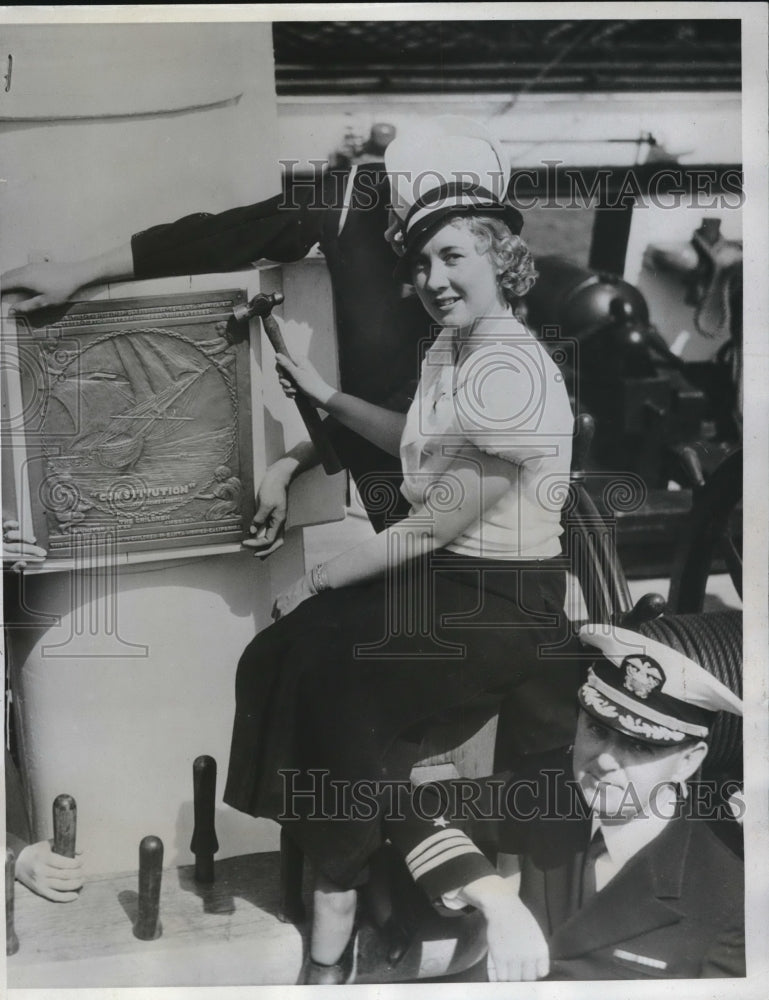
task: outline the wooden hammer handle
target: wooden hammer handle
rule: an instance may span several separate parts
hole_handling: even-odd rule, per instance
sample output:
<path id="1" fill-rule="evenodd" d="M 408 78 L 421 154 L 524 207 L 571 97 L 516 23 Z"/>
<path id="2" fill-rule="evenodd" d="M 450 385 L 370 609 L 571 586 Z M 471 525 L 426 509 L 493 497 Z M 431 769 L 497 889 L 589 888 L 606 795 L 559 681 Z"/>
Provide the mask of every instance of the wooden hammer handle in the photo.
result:
<path id="1" fill-rule="evenodd" d="M 341 472 L 342 466 L 332 446 L 319 414 L 306 395 L 298 389 L 295 402 L 325 471 L 329 476 Z M 275 318 L 271 315 L 261 316 L 265 332 L 275 352 L 283 354 L 291 359 L 290 355 L 281 332 Z"/>

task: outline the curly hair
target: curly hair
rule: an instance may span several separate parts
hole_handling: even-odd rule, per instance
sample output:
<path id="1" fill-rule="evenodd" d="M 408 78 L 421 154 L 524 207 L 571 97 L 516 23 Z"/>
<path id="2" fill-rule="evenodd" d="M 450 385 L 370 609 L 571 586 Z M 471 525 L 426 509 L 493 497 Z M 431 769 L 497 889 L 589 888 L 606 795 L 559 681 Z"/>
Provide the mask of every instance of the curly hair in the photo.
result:
<path id="1" fill-rule="evenodd" d="M 490 252 L 494 265 L 499 269 L 498 280 L 502 293 L 507 301 L 514 304 L 532 288 L 538 276 L 531 254 L 525 242 L 518 236 L 512 234 L 508 226 L 499 218 L 483 215 L 459 216 L 451 220 L 450 225 L 467 228 L 476 238 L 476 249 L 480 253 Z"/>

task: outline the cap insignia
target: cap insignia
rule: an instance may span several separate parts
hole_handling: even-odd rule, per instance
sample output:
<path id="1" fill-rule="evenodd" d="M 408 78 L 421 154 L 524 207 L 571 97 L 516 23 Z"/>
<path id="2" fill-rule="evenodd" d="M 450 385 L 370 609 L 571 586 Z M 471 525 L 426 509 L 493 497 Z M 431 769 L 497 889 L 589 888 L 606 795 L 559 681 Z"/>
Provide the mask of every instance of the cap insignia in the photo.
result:
<path id="1" fill-rule="evenodd" d="M 621 665 L 624 670 L 624 688 L 642 700 L 647 699 L 650 694 L 662 687 L 665 681 L 665 674 L 659 664 L 649 656 L 632 655 L 625 658 Z"/>

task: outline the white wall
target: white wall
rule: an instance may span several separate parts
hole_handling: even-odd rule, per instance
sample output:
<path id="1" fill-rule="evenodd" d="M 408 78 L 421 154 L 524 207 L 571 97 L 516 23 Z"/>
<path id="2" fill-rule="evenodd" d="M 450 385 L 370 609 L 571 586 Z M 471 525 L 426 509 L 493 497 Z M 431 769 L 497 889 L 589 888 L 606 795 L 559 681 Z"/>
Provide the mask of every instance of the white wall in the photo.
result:
<path id="1" fill-rule="evenodd" d="M 14 55 L 10 92 L 0 91 L 0 159 L 4 181 L 0 186 L 0 269 L 25 263 L 29 256 L 68 259 L 113 246 L 145 227 L 198 211 L 219 211 L 275 194 L 280 175 L 275 159 L 277 128 L 270 24 L 196 24 L 6 25 L 3 30 L 3 60 L 8 52 Z"/>
<path id="2" fill-rule="evenodd" d="M 15 697 L 36 835 L 50 837 L 52 797 L 64 791 L 76 796 L 79 816 L 78 837 L 90 874 L 134 869 L 140 837 L 153 832 L 165 841 L 165 865 L 189 863 L 192 828 L 192 762 L 198 754 L 212 754 L 218 762 L 217 821 L 221 857 L 277 847 L 275 824 L 256 821 L 222 805 L 234 704 L 234 674 L 239 655 L 258 629 L 269 623 L 273 594 L 304 571 L 301 531 L 297 529 L 267 563 L 238 550 L 179 560 L 145 563 L 123 559 L 101 584 L 98 575 L 68 570 L 29 575 L 25 597 L 32 611 L 57 616 L 58 622 L 14 633 L 11 648 Z M 144 227 L 197 211 L 218 211 L 273 195 L 280 188 L 271 32 L 269 24 L 225 24 L 28 26 L 5 28 L 2 51 L 15 54 L 11 92 L 0 91 L 1 228 L 0 269 L 42 256 L 65 260 L 116 245 Z M 330 378 L 335 358 L 328 277 L 319 261 L 286 268 L 286 342 L 323 358 Z M 271 386 L 265 420 L 261 360 L 255 344 L 252 371 L 255 479 L 283 442 L 290 443 L 298 435 L 295 407 Z M 162 294 L 213 287 L 242 287 L 250 292 L 282 287 L 283 271 L 275 267 L 236 275 L 170 279 L 89 289 L 86 298 Z M 304 500 L 293 513 L 297 524 L 341 515 L 342 481 L 297 482 Z M 266 357 L 267 379 L 274 383 L 272 353 Z M 106 627 L 110 614 L 118 623 L 111 632 Z"/>

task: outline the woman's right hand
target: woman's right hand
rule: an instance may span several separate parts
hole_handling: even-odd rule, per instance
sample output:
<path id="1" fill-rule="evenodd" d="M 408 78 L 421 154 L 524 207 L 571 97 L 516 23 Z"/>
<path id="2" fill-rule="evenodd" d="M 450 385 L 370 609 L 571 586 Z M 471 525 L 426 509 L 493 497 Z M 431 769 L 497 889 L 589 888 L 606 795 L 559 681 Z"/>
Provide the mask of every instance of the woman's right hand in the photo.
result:
<path id="1" fill-rule="evenodd" d="M 12 306 L 12 312 L 19 314 L 26 314 L 45 307 L 59 305 L 69 300 L 78 289 L 89 281 L 80 263 L 65 263 L 41 262 L 26 265 L 9 271 L 0 276 L 0 284 L 3 294 L 13 290 L 30 293 L 27 298 L 23 299 Z"/>
<path id="2" fill-rule="evenodd" d="M 281 387 L 286 396 L 294 399 L 298 388 L 316 406 L 324 407 L 330 398 L 338 391 L 334 388 L 329 386 L 306 357 L 301 357 L 294 361 L 279 352 L 276 356 L 276 367 Z"/>

